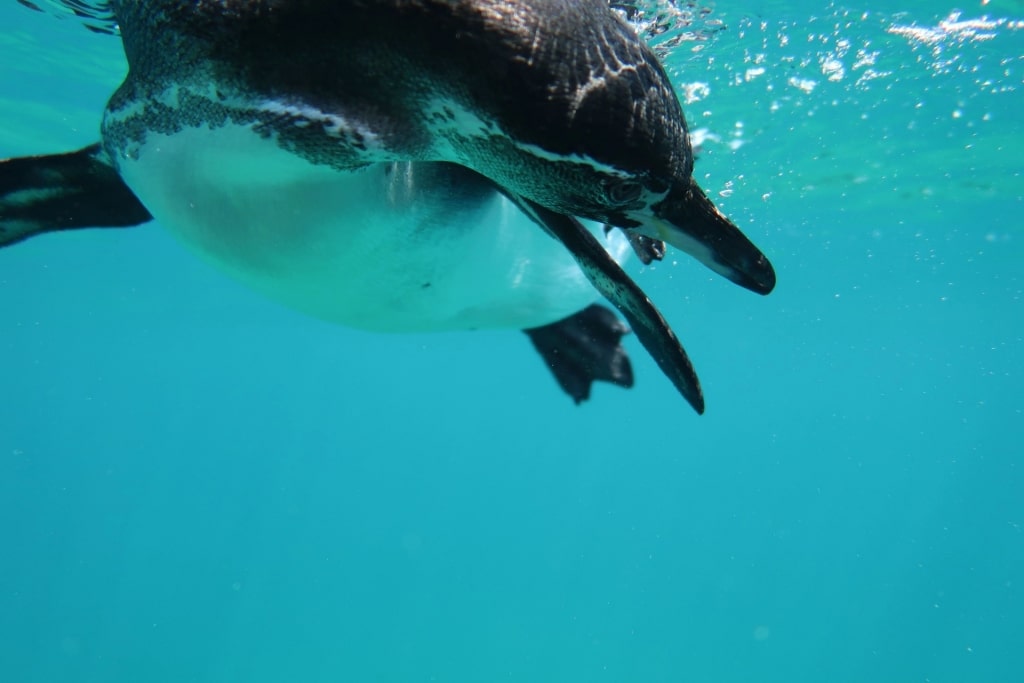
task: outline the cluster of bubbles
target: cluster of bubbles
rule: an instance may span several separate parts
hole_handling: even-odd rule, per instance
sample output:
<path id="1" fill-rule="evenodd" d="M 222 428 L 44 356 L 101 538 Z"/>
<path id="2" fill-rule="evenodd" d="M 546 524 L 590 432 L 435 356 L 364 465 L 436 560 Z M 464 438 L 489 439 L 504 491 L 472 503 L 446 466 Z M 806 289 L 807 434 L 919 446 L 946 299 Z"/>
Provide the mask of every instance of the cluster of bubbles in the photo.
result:
<path id="1" fill-rule="evenodd" d="M 699 3 L 692 0 L 609 0 L 609 6 L 636 29 L 637 34 L 644 38 L 662 58 L 666 58 L 681 44 L 687 42 L 705 41 L 724 28 L 723 22 L 714 16 L 713 7 L 707 3 Z"/>
<path id="2" fill-rule="evenodd" d="M 831 4 L 808 14 L 790 4 L 756 14 L 734 6 L 719 6 L 712 16 L 717 31 L 693 42 L 677 41 L 664 56 L 666 67 L 681 96 L 689 120 L 702 148 L 701 179 L 721 198 L 751 182 L 730 174 L 729 168 L 746 168 L 759 178 L 788 173 L 794 186 L 788 194 L 803 197 L 815 191 L 846 192 L 857 186 L 881 200 L 883 192 L 909 198 L 936 196 L 991 196 L 1019 177 L 1000 150 L 1010 144 L 1014 102 L 1024 84 L 1024 5 L 993 9 L 1003 15 L 934 10 L 921 1 L 917 11 L 864 11 Z M 946 178 L 930 177 L 949 166 L 984 169 Z M 714 166 L 715 153 L 736 153 L 742 148 L 743 159 Z M 717 172 L 714 179 L 703 177 L 707 171 Z M 771 187 L 787 187 L 776 178 Z"/>

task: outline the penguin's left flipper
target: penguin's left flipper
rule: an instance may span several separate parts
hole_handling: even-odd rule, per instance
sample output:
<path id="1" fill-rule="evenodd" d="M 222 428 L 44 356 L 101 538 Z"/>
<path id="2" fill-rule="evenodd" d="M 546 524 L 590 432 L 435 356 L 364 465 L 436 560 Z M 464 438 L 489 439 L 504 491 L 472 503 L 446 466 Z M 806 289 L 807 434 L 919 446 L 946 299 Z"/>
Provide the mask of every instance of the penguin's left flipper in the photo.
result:
<path id="1" fill-rule="evenodd" d="M 640 341 L 683 396 L 700 415 L 704 413 L 704 399 L 698 378 L 685 351 L 663 317 L 643 291 L 619 266 L 598 241 L 576 218 L 555 212 L 525 198 L 509 194 L 510 198 L 516 201 L 522 209 L 568 249 L 585 275 L 598 291 L 622 313 Z"/>
<path id="2" fill-rule="evenodd" d="M 83 228 L 131 227 L 150 221 L 152 216 L 127 186 L 108 161 L 98 143 L 77 151 L 53 155 L 23 157 L 0 160 L 0 247 L 8 246 L 42 233 Z"/>
<path id="3" fill-rule="evenodd" d="M 524 330 L 563 390 L 578 404 L 590 397 L 591 386 L 594 381 L 604 381 L 626 388 L 633 387 L 633 375 L 631 363 L 620 341 L 630 330 L 610 309 L 594 304 L 571 316 L 547 325 Z"/>

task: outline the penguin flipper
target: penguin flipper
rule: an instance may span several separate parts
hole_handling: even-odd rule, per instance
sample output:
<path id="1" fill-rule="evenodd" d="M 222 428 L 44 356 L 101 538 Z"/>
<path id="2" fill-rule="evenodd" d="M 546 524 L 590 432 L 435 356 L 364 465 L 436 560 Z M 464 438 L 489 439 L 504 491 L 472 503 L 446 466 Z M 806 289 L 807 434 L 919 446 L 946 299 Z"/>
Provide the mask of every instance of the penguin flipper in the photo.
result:
<path id="1" fill-rule="evenodd" d="M 524 330 L 561 387 L 578 405 L 589 398 L 592 382 L 600 380 L 626 388 L 633 387 L 633 375 L 631 363 L 620 341 L 630 330 L 610 309 L 597 304 L 593 304 L 571 316 L 547 325 Z"/>
<path id="2" fill-rule="evenodd" d="M 152 217 L 107 160 L 98 143 L 80 150 L 61 154 L 23 157 L 0 160 L 0 247 L 8 246 L 41 233 L 82 228 L 131 227 L 150 221 Z"/>
<path id="3" fill-rule="evenodd" d="M 605 298 L 619 309 L 641 342 L 676 388 L 699 414 L 704 413 L 704 401 L 699 381 L 687 354 L 661 314 L 639 286 L 622 270 L 593 235 L 574 217 L 555 212 L 525 198 L 516 196 L 514 198 L 521 208 L 569 250 L 588 279 Z"/>

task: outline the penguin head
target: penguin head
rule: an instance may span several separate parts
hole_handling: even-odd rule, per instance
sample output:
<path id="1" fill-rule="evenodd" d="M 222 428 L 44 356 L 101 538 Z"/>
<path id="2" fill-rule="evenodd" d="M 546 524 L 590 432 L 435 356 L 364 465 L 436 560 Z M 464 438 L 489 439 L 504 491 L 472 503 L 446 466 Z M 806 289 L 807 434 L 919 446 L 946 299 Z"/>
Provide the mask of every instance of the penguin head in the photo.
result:
<path id="1" fill-rule="evenodd" d="M 775 285 L 775 274 L 767 258 L 710 200 L 693 179 L 693 152 L 682 107 L 666 71 L 646 43 L 605 9 L 603 15 L 550 39 L 553 56 L 528 63 L 511 59 L 508 77 L 489 80 L 500 88 L 492 93 L 493 101 L 501 101 L 500 113 L 493 116 L 508 136 L 488 135 L 479 148 L 487 158 L 481 170 L 507 188 L 560 213 L 607 223 L 632 233 L 663 241 L 692 255 L 713 270 L 748 289 L 766 295 Z"/>
<path id="2" fill-rule="evenodd" d="M 689 254 L 714 271 L 742 286 L 760 294 L 767 294 L 774 288 L 776 277 L 769 260 L 732 222 L 717 209 L 693 178 L 690 146 L 684 127 L 681 147 L 674 150 L 651 143 L 645 152 L 638 150 L 634 140 L 629 151 L 628 168 L 612 155 L 605 156 L 608 161 L 597 160 L 587 150 L 558 158 L 549 153 L 534 153 L 518 167 L 521 181 L 509 183 L 532 199 L 562 213 L 598 221 L 669 244 Z M 640 157 L 647 164 L 639 167 L 634 161 Z"/>

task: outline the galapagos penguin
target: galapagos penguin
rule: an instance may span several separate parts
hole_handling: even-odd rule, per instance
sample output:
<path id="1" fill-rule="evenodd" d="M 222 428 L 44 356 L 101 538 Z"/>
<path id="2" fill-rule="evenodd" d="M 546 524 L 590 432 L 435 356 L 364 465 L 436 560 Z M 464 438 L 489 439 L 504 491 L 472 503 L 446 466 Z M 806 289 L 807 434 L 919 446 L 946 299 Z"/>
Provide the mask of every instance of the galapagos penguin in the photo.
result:
<path id="1" fill-rule="evenodd" d="M 700 385 L 686 353 L 655 306 L 619 265 L 631 249 L 645 262 L 662 255 L 667 242 L 740 285 L 765 295 L 775 286 L 775 274 L 768 260 L 711 202 L 693 179 L 693 156 L 683 112 L 665 71 L 646 43 L 602 0 L 112 0 L 100 4 L 122 40 L 130 71 L 103 112 L 100 141 L 76 152 L 0 160 L 0 247 L 46 232 L 93 227 L 129 227 L 155 220 L 197 253 L 270 298 L 319 317 L 371 331 L 420 331 L 502 327 L 525 330 L 562 387 L 577 403 L 587 398 L 594 379 L 631 387 L 633 370 L 619 340 L 630 329 L 594 300 L 601 294 L 621 312 L 663 371 L 699 414 L 705 407 Z"/>

